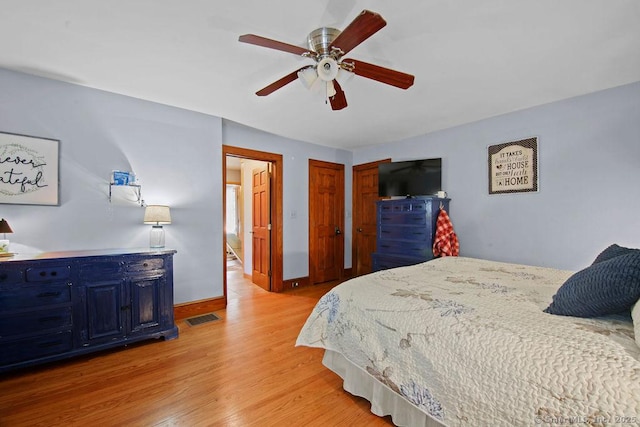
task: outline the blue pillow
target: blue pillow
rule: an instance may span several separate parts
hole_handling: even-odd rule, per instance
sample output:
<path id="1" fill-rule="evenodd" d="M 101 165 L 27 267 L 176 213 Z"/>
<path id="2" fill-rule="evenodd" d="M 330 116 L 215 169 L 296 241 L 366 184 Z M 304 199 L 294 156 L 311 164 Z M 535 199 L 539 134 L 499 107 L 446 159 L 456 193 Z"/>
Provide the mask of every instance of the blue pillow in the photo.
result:
<path id="1" fill-rule="evenodd" d="M 551 314 L 580 317 L 596 317 L 629 311 L 634 304 L 640 299 L 640 250 L 632 250 L 631 252 L 598 262 L 574 274 L 561 286 L 553 297 L 553 301 L 544 311 Z"/>
<path id="2" fill-rule="evenodd" d="M 600 253 L 593 262 L 592 265 L 622 255 L 634 252 L 635 251 L 640 251 L 637 249 L 633 249 L 620 246 L 616 244 L 612 244 Z"/>

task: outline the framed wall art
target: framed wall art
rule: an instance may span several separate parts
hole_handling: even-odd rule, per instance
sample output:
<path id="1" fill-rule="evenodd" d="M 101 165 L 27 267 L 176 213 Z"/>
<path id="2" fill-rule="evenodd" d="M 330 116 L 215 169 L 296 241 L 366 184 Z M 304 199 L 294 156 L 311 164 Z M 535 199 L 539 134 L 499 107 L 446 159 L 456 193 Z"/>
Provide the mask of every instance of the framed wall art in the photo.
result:
<path id="1" fill-rule="evenodd" d="M 59 141 L 50 139 L 0 132 L 0 203 L 9 204 L 54 205 L 59 205 Z"/>
<path id="2" fill-rule="evenodd" d="M 538 191 L 538 144 L 537 137 L 530 138 L 506 143 L 494 145 L 488 147 L 488 175 L 489 194 L 528 192 L 534 192 Z"/>

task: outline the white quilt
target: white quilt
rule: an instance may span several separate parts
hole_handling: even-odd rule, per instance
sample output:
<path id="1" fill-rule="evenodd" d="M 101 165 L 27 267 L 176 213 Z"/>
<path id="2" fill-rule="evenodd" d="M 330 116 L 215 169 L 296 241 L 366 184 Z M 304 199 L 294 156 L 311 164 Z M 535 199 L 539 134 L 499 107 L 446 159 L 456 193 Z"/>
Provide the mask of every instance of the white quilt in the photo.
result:
<path id="1" fill-rule="evenodd" d="M 443 424 L 449 426 L 495 426 L 579 424 L 586 425 L 640 425 L 640 349 L 635 342 L 630 318 L 586 319 L 551 315 L 543 312 L 560 286 L 572 273 L 567 271 L 458 257 L 447 257 L 408 267 L 382 271 L 350 280 L 338 286 L 322 297 L 307 320 L 297 339 L 297 345 L 323 348 L 336 351 Z"/>

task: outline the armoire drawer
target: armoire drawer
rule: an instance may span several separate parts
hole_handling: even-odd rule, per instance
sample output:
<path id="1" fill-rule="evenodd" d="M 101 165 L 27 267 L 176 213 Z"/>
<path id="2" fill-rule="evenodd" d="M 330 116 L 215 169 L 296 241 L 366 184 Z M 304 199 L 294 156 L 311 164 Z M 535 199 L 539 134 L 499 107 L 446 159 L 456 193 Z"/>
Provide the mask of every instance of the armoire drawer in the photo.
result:
<path id="1" fill-rule="evenodd" d="M 0 287 L 0 310 L 7 311 L 24 308 L 38 307 L 69 302 L 71 301 L 71 288 L 69 284 L 65 283 L 56 283 L 52 284 L 32 285 L 17 287 L 10 287 L 4 288 Z"/>
<path id="2" fill-rule="evenodd" d="M 72 323 L 72 312 L 71 307 L 61 307 L 58 308 L 33 311 L 16 314 L 9 317 L 0 317 L 0 338 L 4 338 L 8 336 L 15 336 L 43 331 L 67 328 L 71 329 Z"/>
<path id="3" fill-rule="evenodd" d="M 52 265 L 50 266 L 26 268 L 26 282 L 38 282 L 62 280 L 68 279 L 70 277 L 71 267 L 68 265 Z"/>
<path id="4" fill-rule="evenodd" d="M 379 213 L 391 212 L 395 213 L 404 212 L 426 212 L 426 206 L 423 201 L 415 200 L 393 200 L 389 201 L 385 201 L 385 203 L 379 206 Z"/>
<path id="5" fill-rule="evenodd" d="M 5 269 L 3 268 L 0 272 L 0 285 L 18 283 L 24 282 L 24 274 L 23 270 L 12 268 L 14 269 L 9 268 Z"/>
<path id="6" fill-rule="evenodd" d="M 146 259 L 135 261 L 129 262 L 127 265 L 127 271 L 131 272 L 142 271 L 155 270 L 164 268 L 164 260 L 161 258 L 152 258 L 150 259 Z"/>
<path id="7" fill-rule="evenodd" d="M 109 260 L 104 261 L 97 261 L 81 264 L 79 270 L 79 277 L 81 281 L 110 278 L 116 276 L 120 276 L 123 270 L 123 264 L 121 261 Z"/>
<path id="8" fill-rule="evenodd" d="M 433 253 L 432 246 L 427 242 L 404 241 L 396 240 L 380 240 L 378 243 L 378 253 L 385 254 L 394 254 L 405 255 L 410 257 L 431 258 L 433 257 Z"/>
<path id="9" fill-rule="evenodd" d="M 0 353 L 0 364 L 7 365 L 27 360 L 32 360 L 37 358 L 66 352 L 72 350 L 72 332 L 69 330 L 55 333 L 0 343 L 3 349 Z"/>
<path id="10" fill-rule="evenodd" d="M 391 225 L 396 224 L 413 226 L 420 227 L 424 228 L 427 223 L 427 217 L 424 213 L 408 213 L 404 215 L 398 215 L 388 214 L 384 213 L 380 214 L 380 224 L 385 225 L 389 224 Z"/>
<path id="11" fill-rule="evenodd" d="M 416 264 L 427 261 L 425 259 L 402 256 L 389 255 L 383 254 L 373 253 L 372 258 L 373 270 L 376 271 L 383 270 Z"/>
<path id="12" fill-rule="evenodd" d="M 415 241 L 432 242 L 432 234 L 431 230 L 424 227 L 411 227 L 396 225 L 379 225 L 379 234 L 378 238 L 380 242 L 386 239 L 395 239 Z"/>

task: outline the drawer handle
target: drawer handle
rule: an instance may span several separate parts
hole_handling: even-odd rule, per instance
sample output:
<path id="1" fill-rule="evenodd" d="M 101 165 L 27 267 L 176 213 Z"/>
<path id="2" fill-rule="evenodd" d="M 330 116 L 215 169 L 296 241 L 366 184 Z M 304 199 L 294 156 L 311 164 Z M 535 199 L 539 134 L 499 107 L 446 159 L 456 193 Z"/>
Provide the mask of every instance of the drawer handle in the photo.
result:
<path id="1" fill-rule="evenodd" d="M 54 270 L 54 271 L 49 272 L 49 273 L 46 271 L 42 271 L 39 273 L 40 277 L 46 277 L 48 273 L 52 278 L 53 277 L 57 276 L 57 271 Z"/>
<path id="2" fill-rule="evenodd" d="M 48 316 L 46 317 L 42 317 L 38 319 L 40 323 L 44 323 L 55 322 L 60 320 L 63 318 L 60 316 Z"/>
<path id="3" fill-rule="evenodd" d="M 61 295 L 61 292 L 57 291 L 59 292 L 43 292 L 37 295 L 38 298 L 46 298 L 57 297 Z"/>

